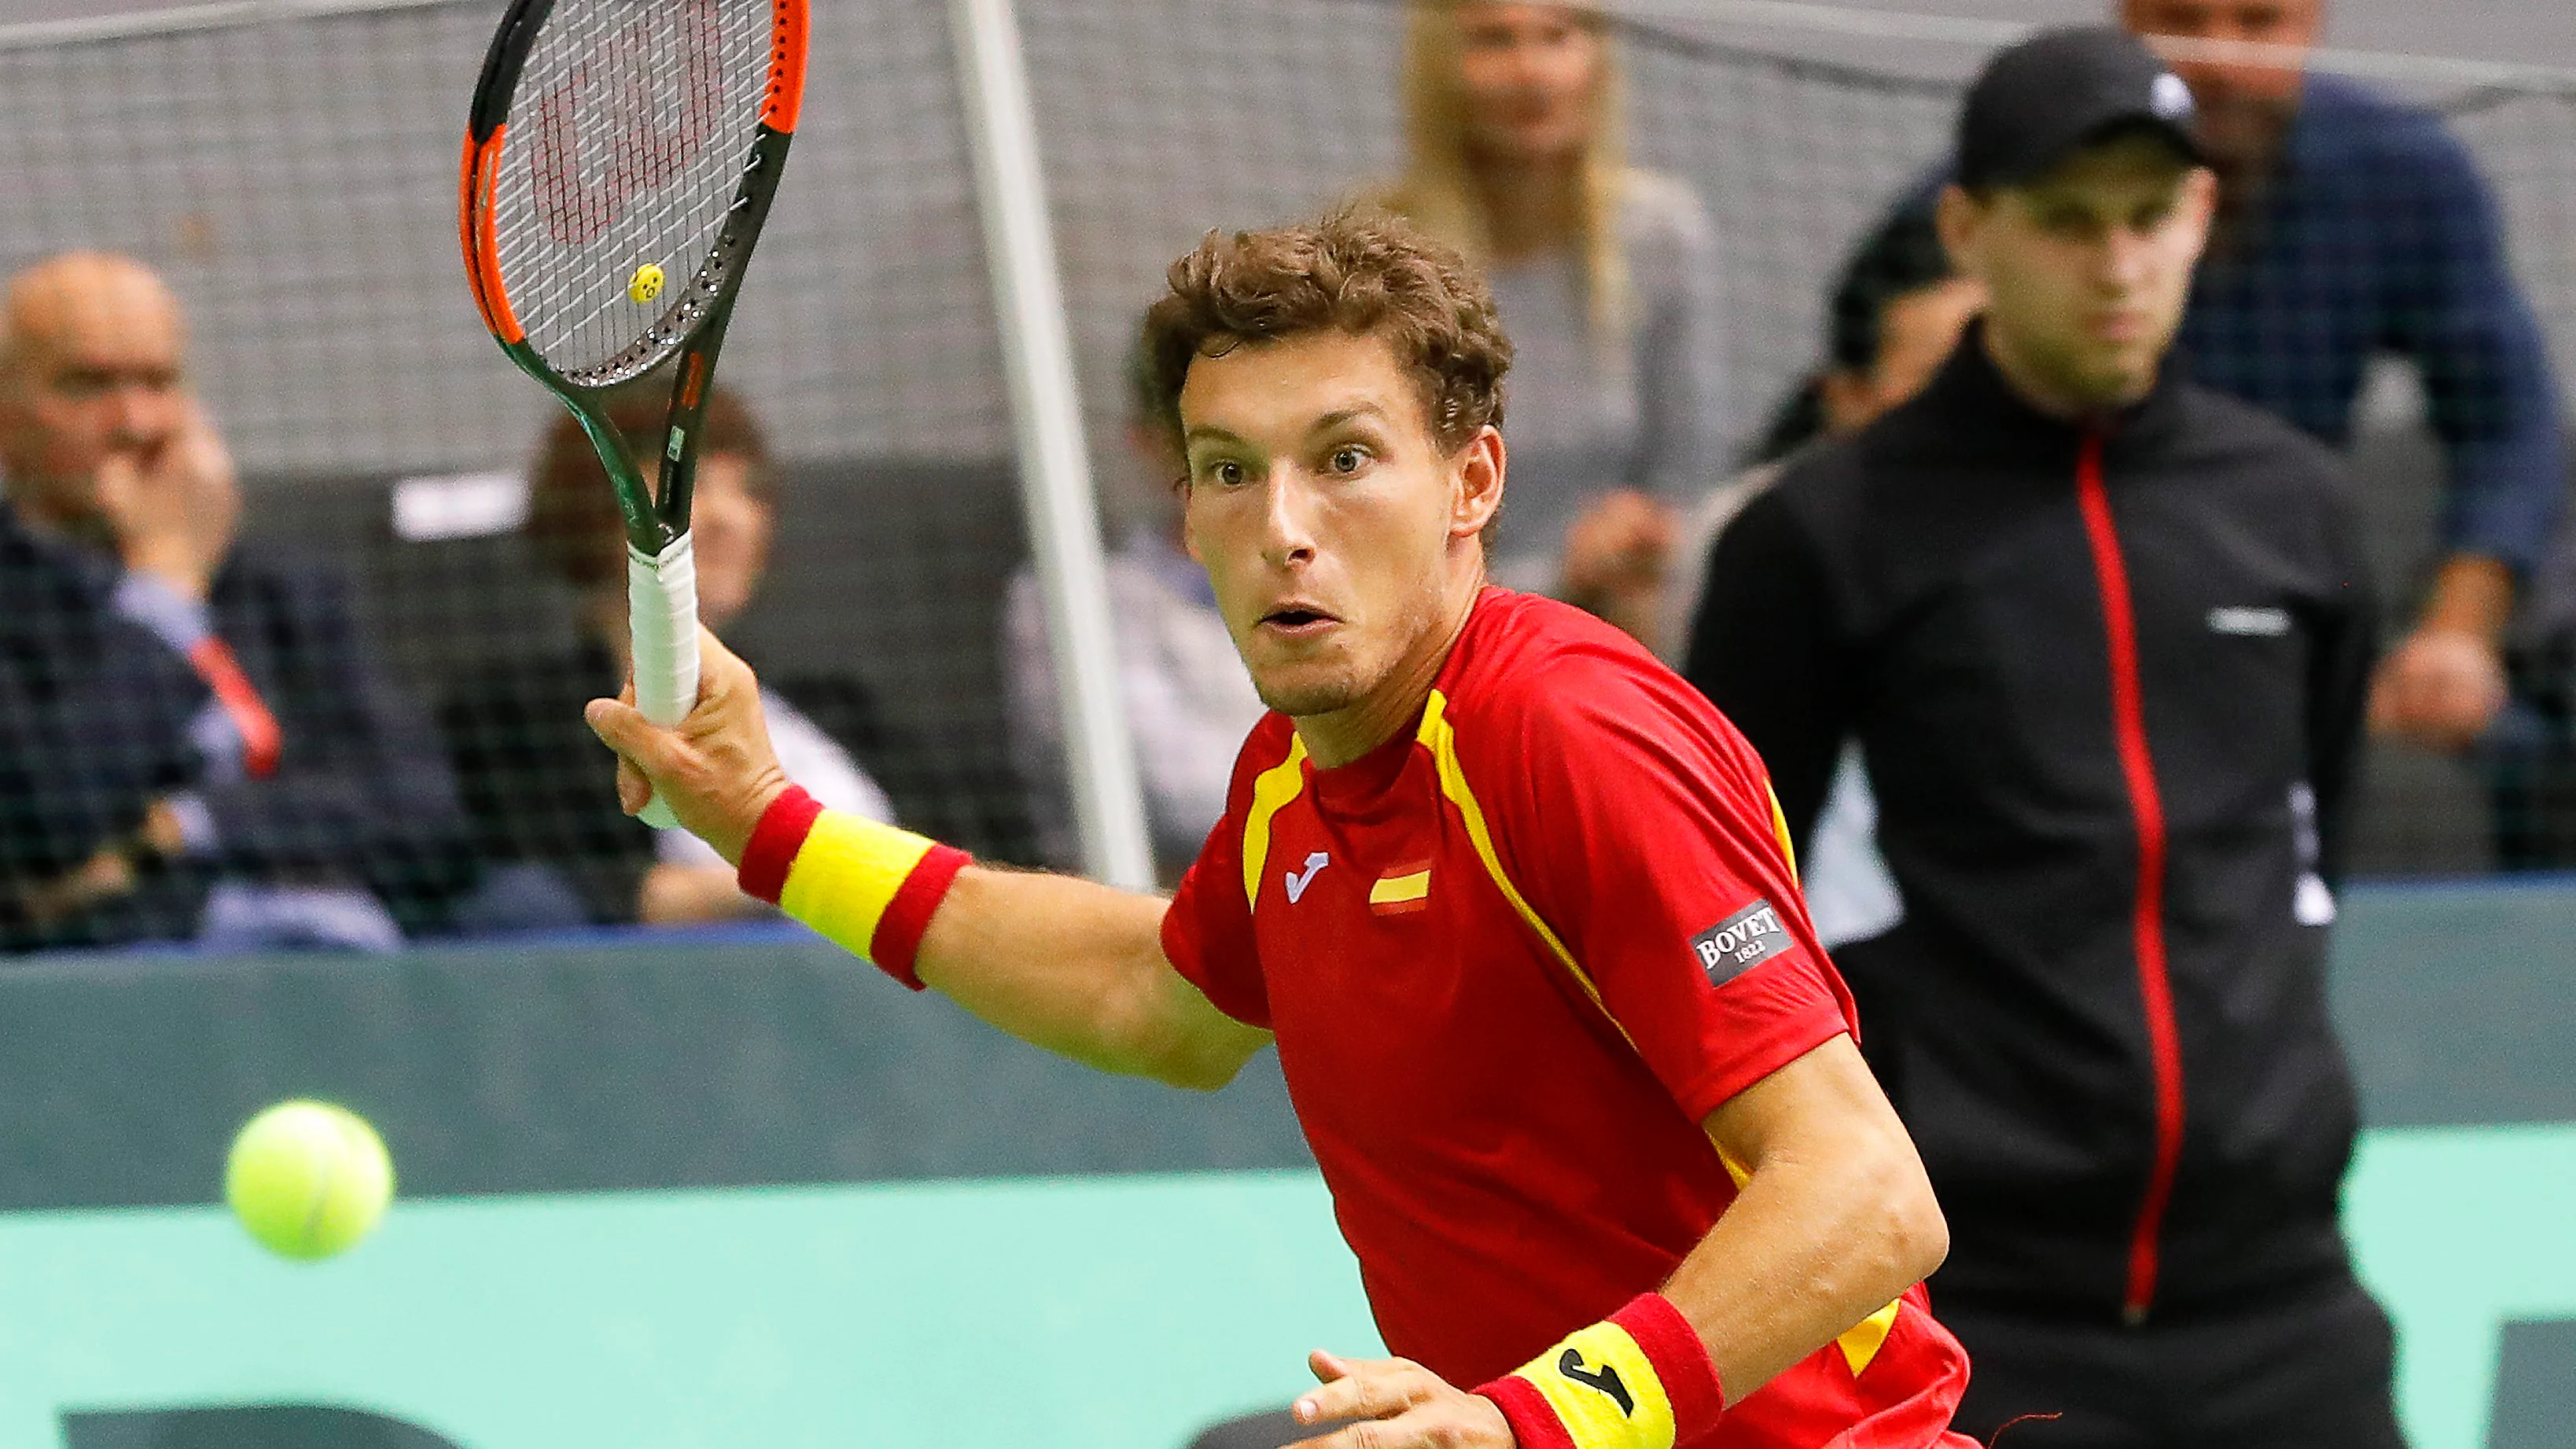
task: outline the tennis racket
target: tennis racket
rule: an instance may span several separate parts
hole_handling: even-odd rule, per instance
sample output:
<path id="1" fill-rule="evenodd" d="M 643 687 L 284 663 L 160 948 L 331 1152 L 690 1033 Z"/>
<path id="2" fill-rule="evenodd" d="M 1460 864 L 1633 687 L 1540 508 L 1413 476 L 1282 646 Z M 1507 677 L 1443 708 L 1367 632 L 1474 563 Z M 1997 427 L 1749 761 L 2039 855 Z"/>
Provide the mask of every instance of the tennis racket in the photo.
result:
<path id="1" fill-rule="evenodd" d="M 631 628 L 637 708 L 656 725 L 677 726 L 696 701 L 699 670 L 696 585 L 689 525 L 698 436 L 715 365 L 751 254 L 772 205 L 801 107 L 808 29 L 807 0 L 513 0 L 492 43 L 473 98 L 462 163 L 460 221 L 469 284 L 483 319 L 506 353 L 578 418 L 614 485 L 628 538 Z M 672 402 L 654 481 L 608 419 L 601 395 L 674 361 Z M 677 823 L 658 798 L 642 817 L 658 827 Z"/>

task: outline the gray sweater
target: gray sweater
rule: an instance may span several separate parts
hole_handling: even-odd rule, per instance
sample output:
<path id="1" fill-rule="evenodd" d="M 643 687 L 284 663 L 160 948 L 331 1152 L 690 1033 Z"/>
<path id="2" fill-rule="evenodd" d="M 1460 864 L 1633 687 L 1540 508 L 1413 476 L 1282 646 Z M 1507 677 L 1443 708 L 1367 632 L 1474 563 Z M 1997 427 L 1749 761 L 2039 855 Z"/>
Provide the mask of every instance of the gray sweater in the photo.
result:
<path id="1" fill-rule="evenodd" d="M 1717 257 L 1714 231 L 1696 195 L 1679 180 L 1630 170 L 1618 218 L 1632 295 L 1625 337 L 1596 340 L 1582 260 L 1568 253 L 1490 270 L 1491 283 L 1517 356 L 1508 381 L 1505 433 L 1509 454 L 1505 502 L 1492 564 L 1496 582 L 1543 593 L 1557 587 L 1564 531 L 1592 499 L 1620 488 L 1635 488 L 1683 505 L 1723 479 L 1726 461 L 1719 408 L 1720 334 L 1715 297 Z"/>

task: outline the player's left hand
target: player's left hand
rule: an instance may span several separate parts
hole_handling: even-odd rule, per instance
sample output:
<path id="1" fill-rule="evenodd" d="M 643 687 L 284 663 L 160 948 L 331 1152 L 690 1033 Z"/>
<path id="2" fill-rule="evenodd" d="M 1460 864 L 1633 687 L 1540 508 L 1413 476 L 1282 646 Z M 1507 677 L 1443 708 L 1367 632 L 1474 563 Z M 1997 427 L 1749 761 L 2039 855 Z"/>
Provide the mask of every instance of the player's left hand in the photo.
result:
<path id="1" fill-rule="evenodd" d="M 2492 642 L 2465 630 L 2427 627 L 2412 633 L 2384 662 L 2373 685 L 2369 721 L 2374 732 L 2401 738 L 2432 750 L 2465 749 L 2481 735 L 2506 703 L 2507 685 L 2503 662 Z"/>
<path id="2" fill-rule="evenodd" d="M 1515 1449 L 1516 1441 L 1500 1408 L 1488 1399 L 1457 1388 L 1409 1360 L 1348 1360 L 1317 1350 L 1308 1363 L 1323 1387 L 1299 1399 L 1291 1411 L 1299 1423 L 1311 1425 L 1340 1420 L 1360 1420 L 1332 1433 L 1300 1442 L 1288 1449 Z"/>
<path id="3" fill-rule="evenodd" d="M 636 708 L 632 679 L 616 700 L 593 700 L 585 716 L 595 733 L 619 756 L 618 789 L 621 807 L 634 816 L 656 797 L 668 801 L 681 825 L 715 848 L 728 864 L 737 864 L 763 812 L 789 787 L 766 727 L 757 678 L 748 665 L 701 626 L 700 694 L 689 715 L 673 730 L 655 727 Z"/>

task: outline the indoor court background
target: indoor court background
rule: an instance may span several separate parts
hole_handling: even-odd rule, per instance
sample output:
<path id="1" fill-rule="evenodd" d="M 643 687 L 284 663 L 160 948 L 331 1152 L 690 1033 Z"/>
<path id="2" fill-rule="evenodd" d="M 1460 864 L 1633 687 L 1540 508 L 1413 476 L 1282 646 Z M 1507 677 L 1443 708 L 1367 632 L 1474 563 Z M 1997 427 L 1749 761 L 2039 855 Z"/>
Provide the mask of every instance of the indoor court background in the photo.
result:
<path id="1" fill-rule="evenodd" d="M 447 946 L 384 960 L 117 958 L 0 966 L 0 1449 L 558 1448 L 711 1444 L 1175 1449 L 1199 1422 L 1284 1399 L 1310 1346 L 1369 1347 L 1366 1311 L 1268 1061 L 1205 1101 L 1090 1077 L 899 992 L 788 931 Z M 0 268 L 70 244 L 126 248 L 168 273 L 194 316 L 199 376 L 245 472 L 250 529 L 341 556 L 359 575 L 369 624 L 410 688 L 429 700 L 477 663 L 569 642 L 567 601 L 530 568 L 517 477 L 547 412 L 475 320 L 454 256 L 454 162 L 464 103 L 498 5 L 243 0 L 193 8 L 0 1 Z M 1000 721 L 999 604 L 1025 553 L 1009 406 L 948 6 L 937 0 L 822 0 L 804 131 L 723 367 L 785 455 L 779 558 L 739 641 L 774 674 L 846 686 L 879 746 L 868 758 L 909 820 L 992 857 L 1033 861 L 1038 845 Z M 2354 1234 L 2405 1335 L 2404 1403 L 2419 1449 L 2558 1449 L 2576 1422 L 2576 1051 L 2576 882 L 2485 882 L 2484 799 L 2458 761 L 2381 750 L 2357 890 L 2339 934 L 2337 995 L 2373 1127 L 2351 1192 Z M 1022 0 L 1018 9 L 1106 529 L 1150 515 L 1151 486 L 1118 448 L 1118 353 L 1163 264 L 1207 227 L 1285 219 L 1384 178 L 1395 165 L 1394 0 Z M 1741 433 L 1812 357 L 1823 281 L 1863 223 L 1937 158 L 1958 81 L 2016 24 L 2098 19 L 2092 4 L 1794 4 L 1637 0 L 1626 47 L 1638 157 L 1694 181 L 1719 223 L 1730 324 L 1726 408 Z M 2576 6 L 2336 0 L 2328 43 L 2453 119 L 2498 188 L 2566 382 L 2576 378 Z M 303 1092 L 342 1098 L 384 1127 L 408 1193 L 379 1238 L 320 1268 L 263 1259 L 213 1206 L 223 1139 L 259 1104 Z M 2394 597 L 2431 535 L 2430 457 L 2402 374 L 2378 387 L 2361 464 Z"/>

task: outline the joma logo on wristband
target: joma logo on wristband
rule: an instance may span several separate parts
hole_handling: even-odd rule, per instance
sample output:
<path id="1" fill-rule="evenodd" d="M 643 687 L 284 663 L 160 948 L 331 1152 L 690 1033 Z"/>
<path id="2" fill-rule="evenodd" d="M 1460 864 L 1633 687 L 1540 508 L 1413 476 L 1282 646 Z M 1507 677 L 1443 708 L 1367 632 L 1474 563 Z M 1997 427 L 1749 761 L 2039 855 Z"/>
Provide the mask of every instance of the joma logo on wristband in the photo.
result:
<path id="1" fill-rule="evenodd" d="M 1623 1416 L 1633 1417 L 1635 1412 L 1634 1399 L 1615 1366 L 1605 1363 L 1597 1372 L 1585 1368 L 1582 1355 L 1577 1349 L 1570 1347 L 1564 1350 L 1558 1359 L 1557 1370 L 1563 1377 L 1584 1385 L 1610 1397 L 1617 1403 Z"/>
<path id="2" fill-rule="evenodd" d="M 1574 1332 L 1513 1373 L 1477 1389 L 1501 1409 L 1521 1449 L 1667 1449 L 1703 1438 L 1724 1412 L 1724 1392 L 1699 1334 L 1670 1302 L 1652 1293 L 1642 1295 L 1609 1319 Z"/>

